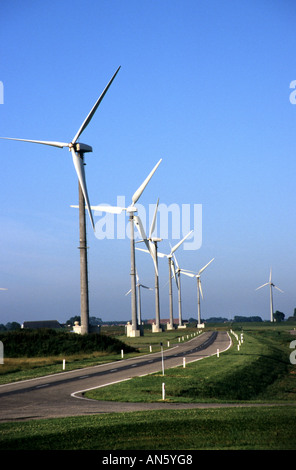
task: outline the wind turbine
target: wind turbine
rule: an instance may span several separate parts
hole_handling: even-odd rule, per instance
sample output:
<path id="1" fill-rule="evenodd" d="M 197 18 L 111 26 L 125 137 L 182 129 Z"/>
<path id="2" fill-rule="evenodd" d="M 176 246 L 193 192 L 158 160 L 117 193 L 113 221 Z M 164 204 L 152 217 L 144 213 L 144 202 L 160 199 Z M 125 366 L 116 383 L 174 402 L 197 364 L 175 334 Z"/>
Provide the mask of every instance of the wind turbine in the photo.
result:
<path id="1" fill-rule="evenodd" d="M 140 332 L 138 328 L 137 319 L 136 283 L 135 255 L 134 225 L 135 219 L 138 220 L 136 215 L 137 209 L 135 205 L 141 196 L 143 192 L 162 160 L 161 158 L 143 182 L 132 196 L 132 204 L 126 208 L 125 207 L 109 206 L 99 205 L 95 206 L 91 206 L 92 209 L 98 211 L 119 214 L 124 211 L 125 211 L 129 214 L 129 218 L 131 234 L 130 238 L 131 242 L 131 303 L 132 323 L 132 327 L 129 336 L 139 336 Z M 147 241 L 144 241 L 147 247 L 150 253 L 151 247 Z"/>
<path id="2" fill-rule="evenodd" d="M 283 293 L 283 291 L 272 283 L 272 268 L 270 268 L 270 271 L 269 282 L 266 283 L 262 285 L 255 289 L 257 290 L 265 286 L 269 285 L 270 287 L 270 321 L 272 322 L 274 321 L 273 314 L 273 294 L 272 289 L 273 287 Z"/>
<path id="3" fill-rule="evenodd" d="M 136 286 L 138 289 L 138 298 L 137 296 L 138 304 L 138 323 L 140 326 L 142 322 L 141 309 L 141 288 L 147 289 L 149 290 L 153 290 L 153 289 L 149 287 L 144 285 L 140 282 L 138 274 L 136 269 L 136 276 L 137 282 Z M 131 293 L 131 289 L 125 294 L 126 295 L 127 295 Z"/>
<path id="4" fill-rule="evenodd" d="M 187 235 L 172 248 L 169 254 L 165 254 L 160 252 L 157 252 L 157 256 L 164 258 L 166 257 L 168 259 L 169 275 L 169 303 L 170 317 L 170 321 L 168 327 L 168 328 L 173 329 L 173 308 L 172 287 L 172 273 L 175 278 L 175 275 L 174 262 L 172 258 L 174 253 L 180 246 L 189 236 L 193 231 L 192 229 Z M 148 250 L 137 248 L 138 250 L 146 252 Z"/>
<path id="5" fill-rule="evenodd" d="M 194 272 L 186 270 L 180 270 L 181 273 L 190 277 L 196 277 L 197 281 L 197 289 L 198 307 L 198 324 L 201 324 L 201 315 L 200 300 L 200 296 L 201 296 L 203 300 L 203 294 L 201 285 L 201 281 L 200 277 L 203 271 L 211 264 L 214 259 L 214 257 L 212 260 L 207 263 L 204 267 L 200 269 L 198 273 L 196 275 Z"/>
<path id="6" fill-rule="evenodd" d="M 142 237 L 142 241 L 149 247 L 149 252 L 152 258 L 154 264 L 155 274 L 155 324 L 152 328 L 152 332 L 161 332 L 160 321 L 160 313 L 159 290 L 158 262 L 157 253 L 157 243 L 163 240 L 161 238 L 153 237 L 153 233 L 155 229 L 157 213 L 159 202 L 158 198 L 157 202 L 152 221 L 149 232 L 149 237 L 147 237 L 143 226 L 140 217 L 138 216 L 134 219 L 139 232 Z"/>
<path id="7" fill-rule="evenodd" d="M 175 254 L 173 254 L 174 262 L 176 268 L 175 269 L 175 273 L 177 276 L 176 280 L 178 292 L 178 300 L 179 320 L 179 327 L 183 327 L 182 312 L 181 293 L 181 281 L 180 274 L 182 273 L 186 273 L 180 267 L 177 261 Z M 190 276 L 194 276 L 194 274 L 193 274 Z"/>
<path id="8" fill-rule="evenodd" d="M 53 141 L 46 141 L 22 139 L 0 137 L 4 139 L 41 144 L 61 148 L 68 147 L 72 155 L 73 162 L 79 182 L 78 188 L 79 194 L 79 219 L 80 241 L 80 272 L 81 306 L 81 334 L 88 333 L 89 325 L 89 311 L 88 288 L 87 255 L 86 230 L 85 217 L 85 204 L 86 204 L 93 229 L 95 229 L 85 180 L 84 161 L 84 154 L 92 151 L 92 146 L 77 142 L 80 136 L 90 122 L 97 109 L 121 67 L 118 68 L 78 130 L 74 137 L 70 143 Z"/>

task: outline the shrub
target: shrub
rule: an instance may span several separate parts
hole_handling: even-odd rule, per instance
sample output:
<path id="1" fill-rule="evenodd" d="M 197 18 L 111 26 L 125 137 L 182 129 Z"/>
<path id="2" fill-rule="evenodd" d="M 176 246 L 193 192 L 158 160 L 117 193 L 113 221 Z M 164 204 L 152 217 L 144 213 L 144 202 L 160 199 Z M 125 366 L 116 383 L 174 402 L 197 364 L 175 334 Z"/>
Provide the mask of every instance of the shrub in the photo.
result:
<path id="1" fill-rule="evenodd" d="M 81 335 L 65 332 L 61 332 L 50 329 L 40 329 L 38 330 L 23 330 L 0 333 L 0 339 L 3 343 L 5 357 L 41 357 L 66 354 L 91 353 L 95 351 L 113 353 L 118 354 L 123 348 L 125 352 L 132 352 L 136 350 L 117 339 L 97 333 L 92 333 L 85 335 Z"/>

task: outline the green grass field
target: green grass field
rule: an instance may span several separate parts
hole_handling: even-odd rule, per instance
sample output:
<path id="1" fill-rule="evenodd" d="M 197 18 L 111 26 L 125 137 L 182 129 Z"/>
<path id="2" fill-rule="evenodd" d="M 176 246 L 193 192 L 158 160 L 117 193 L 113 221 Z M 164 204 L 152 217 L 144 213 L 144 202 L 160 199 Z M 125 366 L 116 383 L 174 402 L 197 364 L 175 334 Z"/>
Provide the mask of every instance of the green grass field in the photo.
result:
<path id="1" fill-rule="evenodd" d="M 106 387 L 88 393 L 89 397 L 102 400 L 143 401 L 162 401 L 161 384 L 165 381 L 166 395 L 165 400 L 169 402 L 205 403 L 220 404 L 217 408 L 104 414 L 93 416 L 8 423 L 0 423 L 0 450 L 16 449 L 35 450 L 87 450 L 199 450 L 296 450 L 296 368 L 290 363 L 289 356 L 292 350 L 288 347 L 293 338 L 283 327 L 258 328 L 245 326 L 243 343 L 238 352 L 236 339 L 232 348 L 221 354 L 219 358 L 215 356 L 178 368 L 165 370 L 165 375 L 155 374 Z M 159 338 L 156 334 L 151 339 L 147 333 L 146 337 L 129 339 L 131 343 L 136 343 L 142 353 L 146 352 L 151 341 L 154 340 L 153 348 L 159 347 Z M 222 407 L 225 403 L 248 404 L 248 407 Z M 168 337 L 163 332 L 161 341 Z M 171 336 L 170 341 L 179 341 Z"/>
<path id="2" fill-rule="evenodd" d="M 265 407 L 253 408 L 225 408 L 183 411 L 158 411 L 111 414 L 15 423 L 1 423 L 0 428 L 0 450 L 143 450 L 263 450 L 290 450 L 296 448 L 295 424 L 295 407 Z"/>
<path id="3" fill-rule="evenodd" d="M 236 339 L 232 336 L 234 343 L 233 347 L 221 354 L 219 358 L 213 356 L 187 365 L 186 368 L 181 367 L 165 370 L 165 376 L 160 373 L 136 378 L 132 380 L 87 392 L 86 396 L 93 399 L 138 402 L 162 401 L 162 383 L 165 382 L 166 401 L 191 403 L 200 402 L 217 402 L 215 403 L 248 401 L 259 402 L 271 402 L 290 401 L 296 403 L 296 381 L 295 368 L 289 363 L 289 343 L 290 337 L 285 331 L 261 330 L 244 332 L 244 341 L 238 352 Z"/>

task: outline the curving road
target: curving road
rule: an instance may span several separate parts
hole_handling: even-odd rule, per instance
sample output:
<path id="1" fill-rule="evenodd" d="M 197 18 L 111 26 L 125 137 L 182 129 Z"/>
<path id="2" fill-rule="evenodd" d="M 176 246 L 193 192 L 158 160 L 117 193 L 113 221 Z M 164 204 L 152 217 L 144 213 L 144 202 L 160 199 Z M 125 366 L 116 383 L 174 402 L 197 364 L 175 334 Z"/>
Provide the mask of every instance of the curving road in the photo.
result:
<path id="1" fill-rule="evenodd" d="M 210 406 L 205 404 L 147 403 L 121 403 L 90 400 L 83 397 L 83 392 L 92 388 L 96 388 L 120 381 L 127 380 L 133 377 L 154 373 L 162 370 L 162 357 L 160 352 L 134 358 L 67 372 L 63 372 L 49 376 L 3 385 L 0 385 L 0 422 L 8 421 L 73 416 L 114 412 L 136 411 L 152 409 L 180 409 Z M 231 343 L 230 338 L 226 332 L 205 332 L 185 343 L 181 343 L 163 352 L 164 364 L 165 369 L 183 365 L 184 358 L 189 363 L 217 353 L 217 349 L 222 352 L 229 348 Z"/>

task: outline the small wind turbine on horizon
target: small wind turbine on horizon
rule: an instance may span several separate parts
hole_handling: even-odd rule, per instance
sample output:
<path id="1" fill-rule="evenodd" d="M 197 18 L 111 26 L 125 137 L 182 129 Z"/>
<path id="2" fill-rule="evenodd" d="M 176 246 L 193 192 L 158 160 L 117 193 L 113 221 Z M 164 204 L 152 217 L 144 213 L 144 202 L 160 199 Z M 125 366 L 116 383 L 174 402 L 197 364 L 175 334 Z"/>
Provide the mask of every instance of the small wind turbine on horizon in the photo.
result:
<path id="1" fill-rule="evenodd" d="M 207 263 L 204 267 L 200 269 L 198 273 L 195 273 L 191 271 L 182 269 L 180 271 L 181 273 L 190 277 L 195 277 L 197 280 L 197 290 L 198 308 L 198 324 L 201 324 L 201 313 L 200 300 L 200 296 L 201 296 L 203 300 L 203 294 L 201 284 L 201 280 L 200 278 L 203 271 L 211 264 L 214 259 L 214 257 L 212 260 Z"/>
<path id="2" fill-rule="evenodd" d="M 141 288 L 149 290 L 153 290 L 153 289 L 141 283 L 136 269 L 136 276 L 137 282 L 136 286 L 138 289 L 138 294 L 137 298 L 138 302 L 138 324 L 141 325 L 142 323 L 141 301 Z M 126 295 L 127 295 L 131 293 L 131 289 L 125 294 Z"/>
<path id="3" fill-rule="evenodd" d="M 81 315 L 81 334 L 88 333 L 89 323 L 89 311 L 88 288 L 87 255 L 86 230 L 85 217 L 85 204 L 86 204 L 93 229 L 95 229 L 87 189 L 85 178 L 84 164 L 84 154 L 92 151 L 92 146 L 77 142 L 80 136 L 90 122 L 97 109 L 121 67 L 118 68 L 109 82 L 85 119 L 79 129 L 70 143 L 65 142 L 49 141 L 33 140 L 14 138 L 0 137 L 2 139 L 41 144 L 61 148 L 68 147 L 72 155 L 73 162 L 79 182 L 78 188 L 79 192 L 79 219 L 80 241 L 80 263 Z"/>
<path id="4" fill-rule="evenodd" d="M 273 287 L 283 293 L 284 292 L 273 283 L 272 282 L 272 268 L 270 268 L 270 272 L 269 281 L 266 283 L 262 285 L 255 289 L 257 290 L 268 285 L 270 286 L 270 321 L 272 322 L 274 321 L 273 314 L 273 294 L 272 289 Z"/>
<path id="5" fill-rule="evenodd" d="M 132 197 L 132 201 L 131 205 L 126 208 L 124 207 L 113 206 L 103 205 L 91 206 L 92 209 L 96 211 L 111 213 L 115 214 L 119 214 L 125 211 L 129 214 L 129 217 L 131 234 L 130 238 L 131 242 L 131 305 L 132 323 L 132 327 L 131 336 L 137 336 L 141 333 L 138 328 L 137 318 L 136 281 L 135 249 L 134 226 L 135 221 L 138 221 L 138 217 L 134 214 L 137 212 L 136 204 L 150 180 L 160 164 L 162 160 L 161 158 L 154 167 L 147 177 L 135 192 Z M 147 247 L 150 253 L 151 247 L 147 241 L 144 241 Z M 150 256 L 153 256 L 152 252 Z"/>

